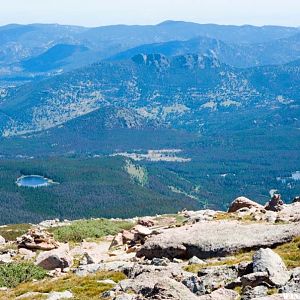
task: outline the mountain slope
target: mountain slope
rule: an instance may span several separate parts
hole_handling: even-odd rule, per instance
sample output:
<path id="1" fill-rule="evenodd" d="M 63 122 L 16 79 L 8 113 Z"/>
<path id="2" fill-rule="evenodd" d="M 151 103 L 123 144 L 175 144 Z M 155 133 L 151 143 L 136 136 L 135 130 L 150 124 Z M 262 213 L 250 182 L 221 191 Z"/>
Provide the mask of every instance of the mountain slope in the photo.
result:
<path id="1" fill-rule="evenodd" d="M 219 60 L 224 63 L 232 66 L 245 68 L 248 67 L 266 65 L 278 65 L 299 59 L 300 55 L 300 34 L 297 34 L 290 37 L 262 43 L 252 44 L 226 43 L 216 39 L 200 37 L 186 41 L 175 41 L 160 43 L 142 45 L 117 54 L 109 58 L 109 60 L 123 60 L 128 59 L 137 54 L 142 53 L 148 54 L 155 53 L 159 53 L 168 56 L 172 56 L 190 54 L 190 53 L 205 54 L 211 52 L 215 53 Z"/>
<path id="2" fill-rule="evenodd" d="M 104 62 L 56 77 L 52 79 L 30 84 L 11 91 L 0 106 L 0 110 L 10 116 L 10 121 L 0 128 L 3 136 L 16 135 L 39 131 L 57 126 L 80 116 L 102 108 L 110 107 L 122 110 L 129 108 L 134 110 L 138 116 L 155 122 L 168 124 L 172 127 L 196 130 L 200 130 L 199 118 L 205 115 L 209 111 L 232 111 L 248 109 L 250 107 L 256 107 L 261 110 L 267 110 L 277 107 L 293 106 L 298 105 L 300 76 L 299 67 L 296 63 L 292 65 L 274 66 L 245 69 L 236 69 L 219 63 L 215 56 L 207 56 L 187 55 L 170 58 L 160 55 L 137 55 L 131 61 L 117 62 Z"/>
<path id="3" fill-rule="evenodd" d="M 27 72 L 46 72 L 54 69 L 58 69 L 64 67 L 64 65 L 68 63 L 68 59 L 77 54 L 77 55 L 81 53 L 89 50 L 87 47 L 79 45 L 57 44 L 42 54 L 24 61 L 21 63 L 21 67 Z"/>
<path id="4" fill-rule="evenodd" d="M 183 208 L 196 209 L 200 207 L 200 203 L 196 200 L 185 195 L 172 192 L 167 184 L 185 188 L 187 192 L 193 191 L 193 185 L 184 181 L 170 172 L 161 170 L 158 175 L 154 168 L 142 167 L 138 164 L 120 157 L 107 157 L 105 158 L 75 159 L 67 158 L 54 158 L 47 160 L 5 160 L 1 162 L 0 176 L 1 180 L 0 201 L 2 208 L 0 214 L 1 224 L 7 224 L 14 221 L 25 222 L 34 222 L 56 217 L 73 219 L 87 217 L 133 217 L 144 213 L 150 215 L 164 213 L 175 213 Z M 19 176 L 33 173 L 53 178 L 59 184 L 42 188 L 34 189 L 18 187 L 15 182 Z M 169 179 L 169 183 L 160 179 L 166 175 Z M 142 182 L 139 177 L 133 171 L 145 178 Z M 130 171 L 126 166 L 130 164 Z"/>

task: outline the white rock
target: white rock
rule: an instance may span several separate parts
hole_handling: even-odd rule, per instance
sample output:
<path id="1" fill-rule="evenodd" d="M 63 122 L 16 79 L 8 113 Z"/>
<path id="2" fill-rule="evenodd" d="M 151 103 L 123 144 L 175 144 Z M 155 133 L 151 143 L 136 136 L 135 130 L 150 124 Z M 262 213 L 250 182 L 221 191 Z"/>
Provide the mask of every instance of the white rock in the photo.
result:
<path id="1" fill-rule="evenodd" d="M 20 248 L 19 250 L 19 254 L 22 255 L 24 260 L 28 260 L 33 259 L 36 255 L 36 253 L 28 249 L 24 248 Z"/>
<path id="2" fill-rule="evenodd" d="M 69 299 L 73 298 L 73 294 L 69 291 L 65 291 L 63 292 L 52 292 L 49 294 L 47 299 L 50 300 L 56 300 L 65 299 Z"/>
<path id="3" fill-rule="evenodd" d="M 272 250 L 268 248 L 264 249 L 262 248 L 255 252 L 253 259 L 253 272 L 268 272 L 270 281 L 274 283 L 277 286 L 281 286 L 285 284 L 289 279 L 290 275 L 284 263 L 279 255 Z"/>
<path id="4" fill-rule="evenodd" d="M 136 225 L 133 229 L 139 233 L 141 235 L 142 235 L 146 236 L 151 234 L 153 232 L 148 228 L 147 227 L 140 225 Z"/>
<path id="5" fill-rule="evenodd" d="M 5 240 L 1 235 L 0 238 L 0 245 L 6 244 L 5 243 L 6 241 Z"/>
<path id="6" fill-rule="evenodd" d="M 118 284 L 114 281 L 110 279 L 106 279 L 104 280 L 97 280 L 97 282 L 101 284 L 106 284 L 114 285 Z"/>
<path id="7" fill-rule="evenodd" d="M 195 256 L 193 256 L 190 260 L 189 258 L 188 264 L 190 265 L 197 264 L 201 264 L 199 265 L 203 264 L 206 264 L 204 261 Z"/>
<path id="8" fill-rule="evenodd" d="M 0 255 L 0 264 L 4 264 L 12 262 L 12 258 L 10 254 L 8 253 Z"/>

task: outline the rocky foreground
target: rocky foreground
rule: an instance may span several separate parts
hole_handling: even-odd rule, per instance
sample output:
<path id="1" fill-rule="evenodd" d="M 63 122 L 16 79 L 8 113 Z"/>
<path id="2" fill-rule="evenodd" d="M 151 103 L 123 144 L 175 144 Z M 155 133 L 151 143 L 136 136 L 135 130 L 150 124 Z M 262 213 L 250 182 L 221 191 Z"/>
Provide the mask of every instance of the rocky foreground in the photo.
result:
<path id="1" fill-rule="evenodd" d="M 6 283 L 4 272 L 0 270 L 0 282 L 2 286 L 0 293 L 0 299 L 112 299 L 116 300 L 169 299 L 187 300 L 200 299 L 230 300 L 239 299 L 300 299 L 300 200 L 296 197 L 293 204 L 286 205 L 281 200 L 276 194 L 264 207 L 244 197 L 235 199 L 227 212 L 207 210 L 197 211 L 183 211 L 175 215 L 166 215 L 125 220 L 132 225 L 113 236 L 109 235 L 98 238 L 72 242 L 58 242 L 52 232 L 57 228 L 72 228 L 73 222 L 56 220 L 46 221 L 30 227 L 28 232 L 11 241 L 7 241 L 1 236 L 0 263 L 4 266 L 25 262 L 29 262 L 47 272 L 44 279 L 31 282 L 27 277 L 18 284 Z M 62 281 L 72 283 L 65 290 L 61 284 Z M 122 274 L 120 278 L 115 280 L 117 274 Z M 120 222 L 120 220 L 111 220 L 111 222 Z"/>

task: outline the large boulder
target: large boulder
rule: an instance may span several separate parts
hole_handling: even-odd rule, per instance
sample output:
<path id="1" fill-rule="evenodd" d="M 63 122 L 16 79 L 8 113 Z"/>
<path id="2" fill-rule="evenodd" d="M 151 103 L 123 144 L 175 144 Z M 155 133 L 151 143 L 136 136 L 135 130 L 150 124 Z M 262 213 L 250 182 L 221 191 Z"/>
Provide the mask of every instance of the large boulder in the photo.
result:
<path id="1" fill-rule="evenodd" d="M 42 267 L 47 270 L 54 270 L 58 268 L 62 269 L 70 267 L 72 264 L 72 259 L 70 255 L 69 254 L 69 246 L 67 245 L 63 245 L 56 249 L 50 251 L 44 252 L 43 252 L 39 254 L 36 260 L 36 265 Z"/>
<path id="2" fill-rule="evenodd" d="M 185 278 L 182 282 L 187 287 L 195 294 L 200 295 L 211 293 L 215 290 L 222 288 L 236 280 L 238 277 L 238 268 L 235 266 L 213 266 L 205 268 L 198 272 L 198 276 L 193 275 Z"/>
<path id="3" fill-rule="evenodd" d="M 248 274 L 242 276 L 240 280 L 243 287 L 256 287 L 261 285 L 265 285 L 272 286 L 272 283 L 269 278 L 269 274 L 266 272 L 256 272 Z"/>
<path id="4" fill-rule="evenodd" d="M 149 292 L 145 293 L 145 298 L 148 299 L 154 299 L 152 300 L 159 299 L 180 300 L 186 299 L 187 300 L 194 300 L 199 299 L 182 284 L 173 279 L 166 277 L 161 279 L 155 284 L 155 285 L 153 289 Z"/>
<path id="5" fill-rule="evenodd" d="M 232 254 L 242 250 L 256 249 L 263 247 L 270 247 L 274 245 L 282 244 L 290 241 L 295 237 L 300 236 L 300 223 L 273 225 L 275 224 L 251 223 L 241 223 L 237 221 L 212 221 L 210 222 L 202 222 L 191 225 L 168 229 L 156 236 L 153 236 L 147 239 L 144 244 L 137 253 L 137 257 L 144 257 L 151 259 L 155 257 L 182 258 L 189 258 L 196 256 L 201 259 L 224 256 Z"/>
<path id="6" fill-rule="evenodd" d="M 280 256 L 269 248 L 265 249 L 262 248 L 255 252 L 253 259 L 253 272 L 268 272 L 269 280 L 276 286 L 282 286 L 288 282 L 290 275 L 285 265 Z"/>
<path id="7" fill-rule="evenodd" d="M 263 206 L 247 198 L 242 196 L 235 199 L 231 204 L 228 210 L 229 213 L 235 212 L 242 208 L 254 208 L 259 210 L 263 209 Z"/>

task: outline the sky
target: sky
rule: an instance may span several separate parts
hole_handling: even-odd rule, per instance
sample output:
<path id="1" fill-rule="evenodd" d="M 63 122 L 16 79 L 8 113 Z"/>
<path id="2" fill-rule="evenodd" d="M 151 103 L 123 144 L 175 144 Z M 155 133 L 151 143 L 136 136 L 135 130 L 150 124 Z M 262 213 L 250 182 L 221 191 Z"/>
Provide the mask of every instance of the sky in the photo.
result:
<path id="1" fill-rule="evenodd" d="M 180 20 L 201 23 L 233 24 L 240 25 L 246 24 L 259 25 L 273 25 L 300 26 L 300 0 L 0 0 L 0 25 L 15 23 L 25 24 L 34 23 L 54 23 L 86 26 L 91 27 L 116 24 L 156 24 L 166 20 Z"/>

